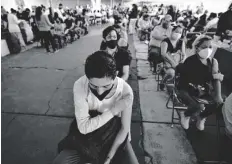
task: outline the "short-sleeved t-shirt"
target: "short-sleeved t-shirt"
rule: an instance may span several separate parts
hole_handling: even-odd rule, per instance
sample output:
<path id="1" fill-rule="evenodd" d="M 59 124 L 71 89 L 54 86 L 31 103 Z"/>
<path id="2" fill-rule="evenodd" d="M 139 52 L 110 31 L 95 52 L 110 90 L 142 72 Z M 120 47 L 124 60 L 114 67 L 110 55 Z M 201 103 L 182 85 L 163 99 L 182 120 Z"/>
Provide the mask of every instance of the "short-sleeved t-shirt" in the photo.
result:
<path id="1" fill-rule="evenodd" d="M 67 19 L 65 20 L 66 28 L 67 29 L 71 28 L 73 23 L 73 19 Z"/>
<path id="2" fill-rule="evenodd" d="M 115 61 L 116 59 L 116 64 L 117 70 L 119 73 L 118 72 L 118 77 L 122 77 L 123 73 L 123 66 L 130 65 L 131 61 L 131 59 L 132 59 L 130 54 L 129 51 L 126 50 L 122 48 L 118 47 L 116 53 L 114 55 Z M 107 47 L 105 42 L 103 40 L 100 47 L 100 50 L 106 50 L 106 46 Z"/>
<path id="3" fill-rule="evenodd" d="M 114 53 L 115 62 L 116 60 L 116 65 L 118 73 L 118 77 L 122 77 L 123 73 L 123 66 L 130 65 L 131 60 L 131 56 L 130 56 L 129 52 L 119 47 L 118 48 L 115 54 Z"/>

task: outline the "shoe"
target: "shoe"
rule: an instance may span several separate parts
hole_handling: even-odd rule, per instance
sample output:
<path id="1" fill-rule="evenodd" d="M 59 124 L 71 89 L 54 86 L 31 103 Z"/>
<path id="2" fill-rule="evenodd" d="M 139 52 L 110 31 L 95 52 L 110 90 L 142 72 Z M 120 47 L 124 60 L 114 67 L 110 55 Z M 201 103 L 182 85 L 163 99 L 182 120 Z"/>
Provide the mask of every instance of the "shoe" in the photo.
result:
<path id="1" fill-rule="evenodd" d="M 198 130 L 203 131 L 205 127 L 205 124 L 206 118 L 203 118 L 203 119 L 199 117 L 198 116 L 196 126 Z"/>
<path id="2" fill-rule="evenodd" d="M 149 41 L 147 39 L 144 43 L 148 45 L 149 43 Z"/>
<path id="3" fill-rule="evenodd" d="M 181 124 L 183 128 L 187 130 L 188 128 L 189 130 L 189 125 L 190 117 L 186 117 L 184 114 L 184 112 L 182 112 L 181 117 Z"/>
<path id="4" fill-rule="evenodd" d="M 56 53 L 60 50 L 57 49 L 52 53 Z"/>

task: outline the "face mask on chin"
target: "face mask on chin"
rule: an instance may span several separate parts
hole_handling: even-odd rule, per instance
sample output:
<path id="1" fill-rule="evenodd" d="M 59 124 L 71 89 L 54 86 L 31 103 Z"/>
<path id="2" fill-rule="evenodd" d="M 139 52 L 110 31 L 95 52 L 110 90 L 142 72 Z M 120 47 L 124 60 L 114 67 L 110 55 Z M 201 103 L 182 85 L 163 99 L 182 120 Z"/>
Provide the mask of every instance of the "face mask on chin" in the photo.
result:
<path id="1" fill-rule="evenodd" d="M 201 59 L 205 59 L 209 58 L 212 53 L 213 50 L 210 48 L 206 48 L 201 50 L 200 50 L 198 54 Z"/>
<path id="2" fill-rule="evenodd" d="M 114 85 L 112 85 L 112 87 L 104 92 L 103 92 L 100 96 L 96 90 L 90 87 L 89 87 L 92 93 L 101 101 L 108 95 L 113 88 Z"/>
<path id="3" fill-rule="evenodd" d="M 111 49 L 113 49 L 117 46 L 117 42 L 119 41 L 115 40 L 109 40 L 111 41 L 106 41 L 107 47 Z"/>

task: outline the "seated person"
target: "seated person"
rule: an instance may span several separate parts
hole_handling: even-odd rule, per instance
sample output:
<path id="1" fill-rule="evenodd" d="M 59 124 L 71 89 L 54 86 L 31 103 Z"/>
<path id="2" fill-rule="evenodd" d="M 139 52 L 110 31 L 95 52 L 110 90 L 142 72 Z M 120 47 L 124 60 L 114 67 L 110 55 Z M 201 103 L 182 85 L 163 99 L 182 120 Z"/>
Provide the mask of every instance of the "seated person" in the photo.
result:
<path id="1" fill-rule="evenodd" d="M 65 40 L 64 28 L 64 24 L 62 23 L 62 19 L 57 19 L 55 20 L 54 29 L 54 34 L 53 32 L 54 39 L 57 39 L 59 43 L 59 47 L 62 47 L 62 39 Z"/>
<path id="2" fill-rule="evenodd" d="M 123 49 L 118 46 L 118 41 L 120 40 L 120 36 L 117 32 L 117 30 L 112 26 L 110 26 L 103 30 L 103 41 L 100 48 L 102 50 L 104 50 L 114 57 L 116 61 L 117 69 L 118 73 L 118 77 L 119 77 L 127 81 L 129 77 L 129 68 L 131 60 L 130 52 Z"/>
<path id="3" fill-rule="evenodd" d="M 139 34 L 140 41 L 145 41 L 148 45 L 148 40 L 150 40 L 150 32 L 152 31 L 152 27 L 153 27 L 150 20 L 149 21 L 149 16 L 150 15 L 146 14 L 144 15 L 139 19 L 138 23 L 139 31 L 140 31 Z"/>
<path id="4" fill-rule="evenodd" d="M 226 40 L 232 40 L 232 18 L 231 20 L 232 14 L 232 3 L 231 3 L 227 11 L 220 16 L 217 26 L 217 30 L 215 38 L 217 40 L 221 39 L 219 40 L 223 41 L 224 39 Z"/>
<path id="5" fill-rule="evenodd" d="M 118 46 L 126 50 L 128 50 L 129 45 L 128 44 L 128 36 L 126 30 L 122 25 L 116 24 L 112 26 L 116 29 L 116 30 L 120 36 L 120 38 L 118 42 Z"/>
<path id="6" fill-rule="evenodd" d="M 67 17 L 64 22 L 66 26 L 65 29 L 65 35 L 70 35 L 71 37 L 71 44 L 74 40 L 75 34 L 74 27 L 75 29 L 74 21 L 70 14 L 68 13 L 67 12 Z"/>
<path id="7" fill-rule="evenodd" d="M 163 40 L 161 44 L 161 55 L 164 61 L 164 64 L 165 74 L 162 80 L 160 85 L 160 89 L 163 90 L 167 81 L 169 80 L 173 80 L 173 79 L 175 75 L 175 69 L 178 64 L 184 61 L 186 57 L 185 48 L 185 42 L 181 40 L 181 39 L 183 32 L 183 28 L 180 26 L 175 26 L 172 30 L 171 36 Z"/>
<path id="8" fill-rule="evenodd" d="M 199 36 L 194 43 L 195 54 L 187 58 L 183 64 L 181 69 L 180 74 L 179 82 L 177 86 L 178 92 L 177 94 L 184 104 L 188 106 L 188 109 L 183 113 L 181 113 L 181 124 L 184 129 L 188 129 L 189 125 L 190 117 L 194 115 L 199 113 L 197 122 L 196 126 L 200 131 L 204 130 L 204 125 L 207 117 L 212 114 L 215 110 L 219 110 L 220 106 L 223 102 L 221 94 L 221 82 L 223 79 L 223 75 L 219 73 L 218 63 L 215 58 L 209 58 L 212 53 L 212 47 L 211 38 L 207 36 Z M 208 105 L 203 105 L 203 103 L 198 103 L 197 98 L 209 99 L 213 102 Z"/>
<path id="9" fill-rule="evenodd" d="M 211 13 L 210 18 L 209 16 L 208 21 L 205 27 L 204 26 L 204 31 L 211 32 L 216 32 L 217 28 L 217 26 L 219 18 L 218 18 L 216 13 Z"/>
<path id="10" fill-rule="evenodd" d="M 161 62 L 160 47 L 161 42 L 166 38 L 171 36 L 172 28 L 170 24 L 172 20 L 172 18 L 170 15 L 166 15 L 164 19 L 162 20 L 161 25 L 155 27 L 151 33 L 149 46 L 148 55 L 148 60 L 150 64 L 150 66 L 151 70 L 153 66 L 153 72 L 156 73 L 156 68 L 157 64 Z"/>
<path id="11" fill-rule="evenodd" d="M 225 102 L 222 110 L 223 116 L 225 123 L 225 129 L 226 133 L 231 140 L 232 138 L 232 92 L 227 98 Z"/>
<path id="12" fill-rule="evenodd" d="M 60 153 L 53 162 L 53 164 L 76 164 L 91 163 L 108 164 L 113 163 L 138 164 L 138 161 L 130 143 L 131 139 L 130 131 L 133 99 L 133 92 L 130 86 L 125 81 L 118 77 L 116 77 L 117 73 L 116 64 L 114 58 L 110 55 L 103 51 L 98 51 L 87 58 L 85 66 L 85 75 L 80 78 L 75 82 L 73 91 L 74 93 L 75 119 L 70 128 L 70 132 L 64 140 L 69 143 L 60 147 Z"/>

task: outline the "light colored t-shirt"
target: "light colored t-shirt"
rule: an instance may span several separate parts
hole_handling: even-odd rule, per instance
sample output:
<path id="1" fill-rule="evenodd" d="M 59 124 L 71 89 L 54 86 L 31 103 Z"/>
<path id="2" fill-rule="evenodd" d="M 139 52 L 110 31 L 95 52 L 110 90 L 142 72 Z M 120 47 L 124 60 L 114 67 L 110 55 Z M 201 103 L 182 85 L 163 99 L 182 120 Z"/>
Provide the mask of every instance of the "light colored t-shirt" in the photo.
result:
<path id="1" fill-rule="evenodd" d="M 167 29 L 165 29 L 161 26 L 163 25 L 158 25 L 160 26 L 156 26 L 151 33 L 151 37 L 150 37 L 151 39 L 149 45 L 152 46 L 160 47 L 162 40 L 168 37 L 170 37 L 172 30 L 172 28 L 171 27 Z M 155 39 L 156 37 L 160 38 L 162 39 Z"/>
<path id="2" fill-rule="evenodd" d="M 80 132 L 84 134 L 87 134 L 96 130 L 101 127 L 114 117 L 109 109 L 103 107 L 110 103 L 115 102 L 114 108 L 121 108 L 125 110 L 129 109 L 127 108 L 132 108 L 133 100 L 133 92 L 130 86 L 122 79 L 118 77 L 116 77 L 118 81 L 117 87 L 115 92 L 113 96 L 112 97 L 108 99 L 104 99 L 101 101 L 93 94 L 89 88 L 89 81 L 87 77 L 83 76 L 75 82 L 73 91 L 74 93 L 74 97 L 75 115 L 77 122 L 77 126 Z M 92 118 L 90 117 L 89 112 L 91 110 L 97 110 L 97 111 L 102 113 L 102 114 Z M 130 132 L 130 128 L 129 131 L 129 140 L 131 140 Z M 130 96 L 125 98 L 125 95 L 128 95 L 128 92 Z M 121 114 L 118 115 L 121 116 Z"/>
<path id="3" fill-rule="evenodd" d="M 225 123 L 226 128 L 232 137 L 232 92 L 226 100 L 223 107 L 222 111 Z"/>

